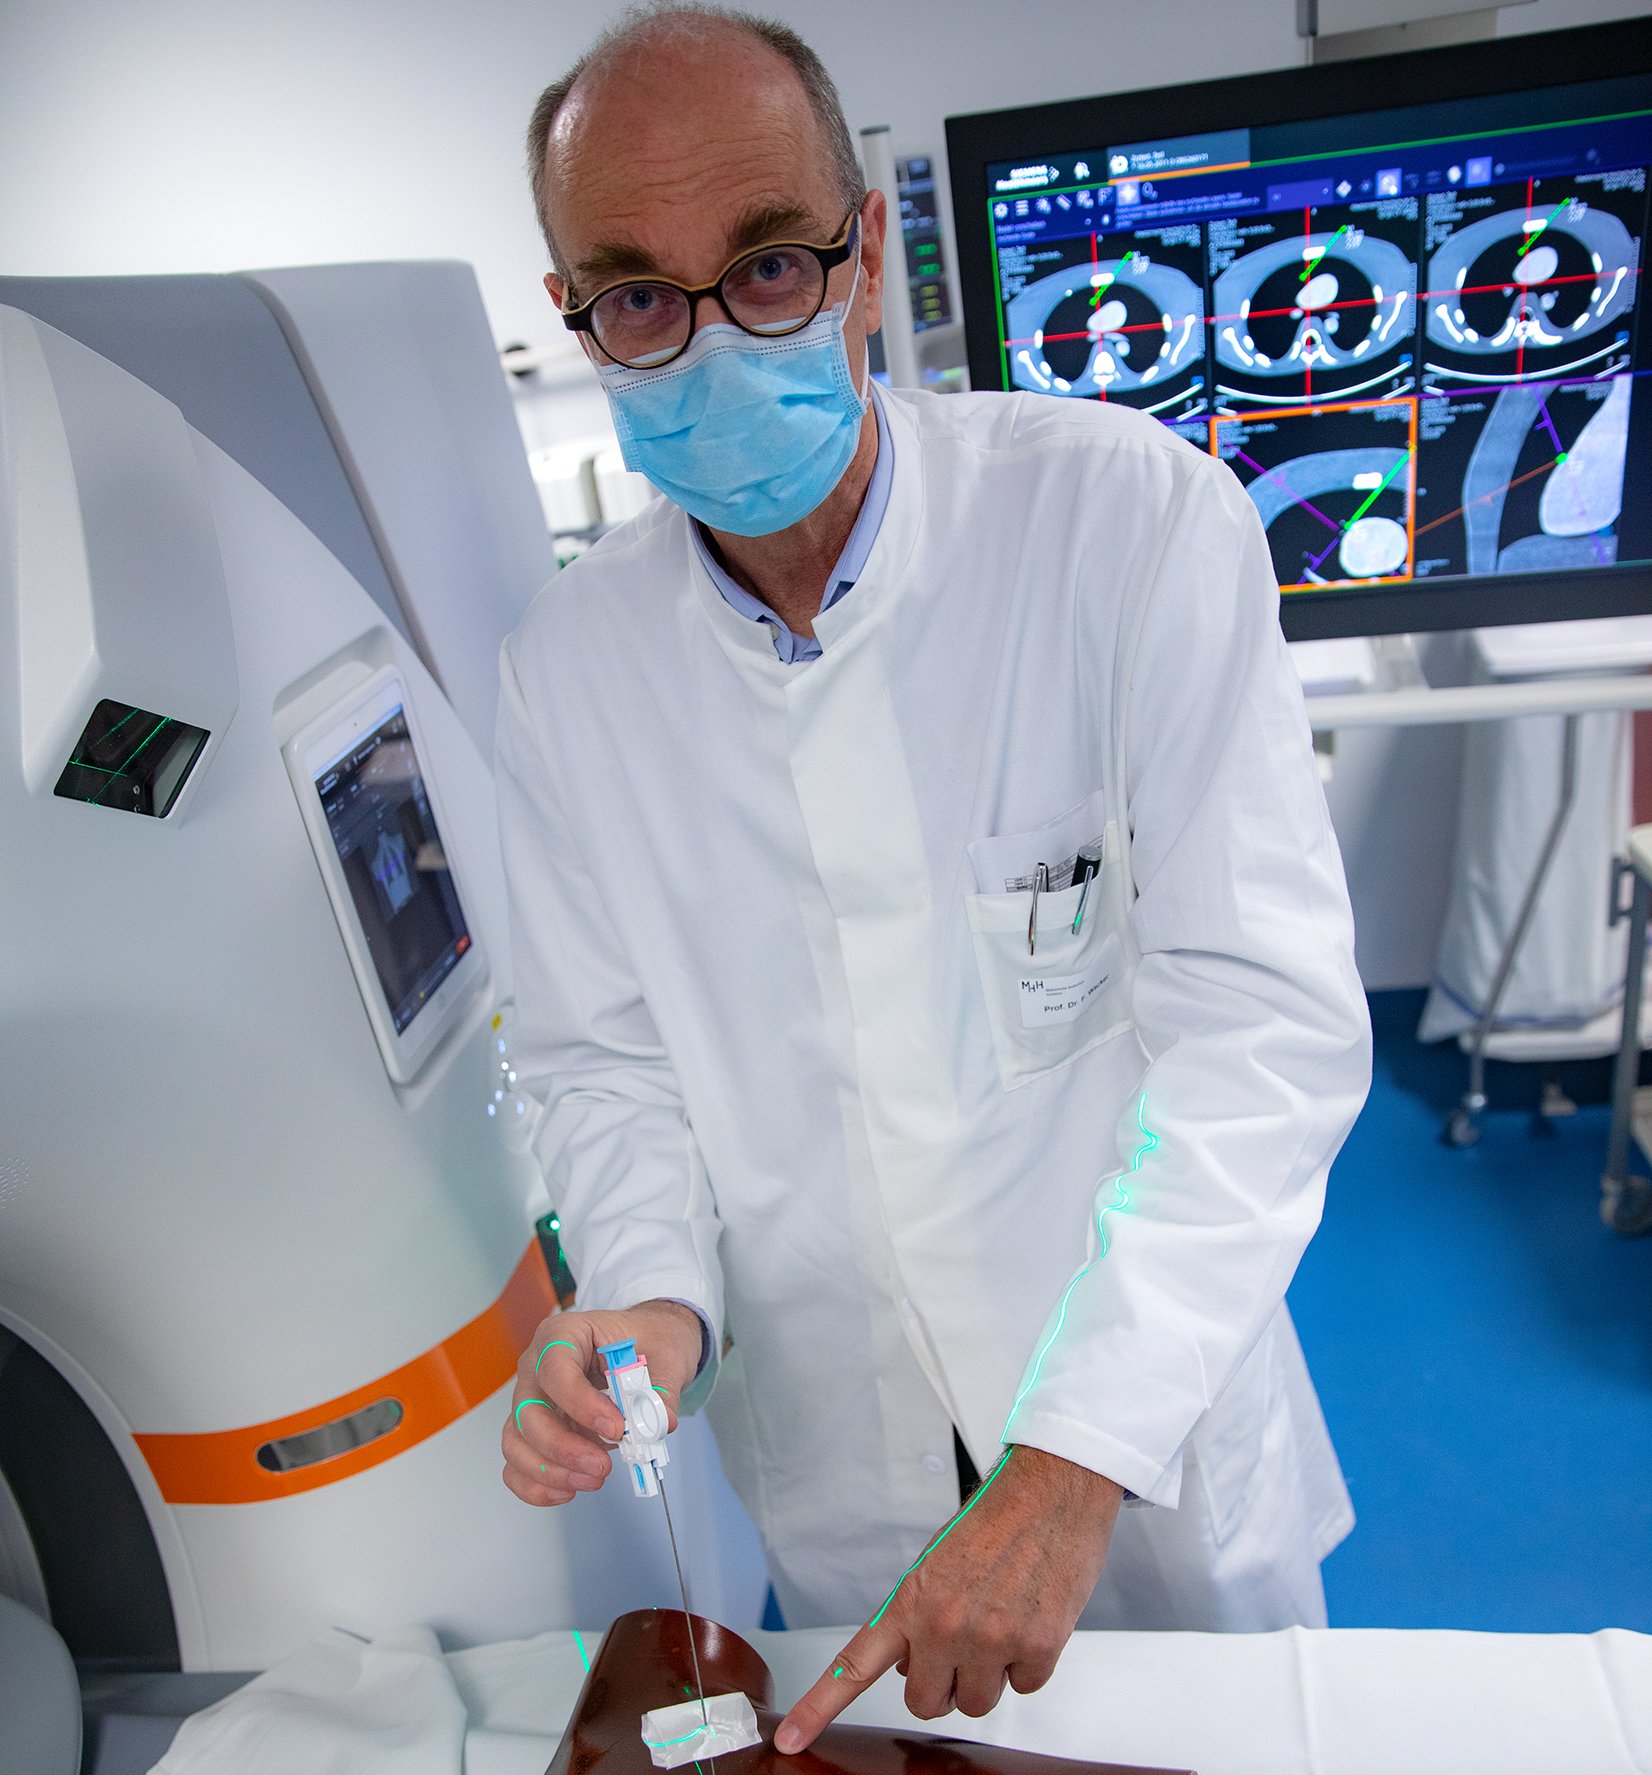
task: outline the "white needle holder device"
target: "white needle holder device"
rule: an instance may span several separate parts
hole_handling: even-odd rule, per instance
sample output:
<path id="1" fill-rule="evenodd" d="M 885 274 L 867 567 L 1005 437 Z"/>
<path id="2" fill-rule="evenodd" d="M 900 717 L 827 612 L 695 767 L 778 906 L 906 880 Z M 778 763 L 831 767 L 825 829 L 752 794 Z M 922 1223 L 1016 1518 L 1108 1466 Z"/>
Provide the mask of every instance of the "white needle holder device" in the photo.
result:
<path id="1" fill-rule="evenodd" d="M 625 1420 L 625 1431 L 615 1451 L 629 1468 L 634 1494 L 642 1498 L 659 1494 L 658 1470 L 669 1463 L 666 1440 L 669 1424 L 667 1408 L 652 1384 L 646 1360 L 638 1355 L 634 1342 L 628 1340 L 601 1347 L 600 1352 L 606 1367 L 609 1393 Z"/>

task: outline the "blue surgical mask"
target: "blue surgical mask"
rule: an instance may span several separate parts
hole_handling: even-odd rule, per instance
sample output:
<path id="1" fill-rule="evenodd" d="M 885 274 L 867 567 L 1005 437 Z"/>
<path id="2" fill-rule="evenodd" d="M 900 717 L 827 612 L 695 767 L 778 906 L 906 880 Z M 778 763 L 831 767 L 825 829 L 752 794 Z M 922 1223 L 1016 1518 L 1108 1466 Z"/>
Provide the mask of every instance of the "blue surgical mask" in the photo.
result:
<path id="1" fill-rule="evenodd" d="M 842 326 L 860 276 L 858 266 L 848 302 L 820 314 L 798 332 L 769 339 L 724 322 L 700 329 L 683 355 L 660 368 L 599 367 L 627 468 L 645 475 L 661 493 L 712 529 L 750 537 L 784 530 L 818 507 L 835 488 L 854 456 L 867 403 L 849 367 Z"/>

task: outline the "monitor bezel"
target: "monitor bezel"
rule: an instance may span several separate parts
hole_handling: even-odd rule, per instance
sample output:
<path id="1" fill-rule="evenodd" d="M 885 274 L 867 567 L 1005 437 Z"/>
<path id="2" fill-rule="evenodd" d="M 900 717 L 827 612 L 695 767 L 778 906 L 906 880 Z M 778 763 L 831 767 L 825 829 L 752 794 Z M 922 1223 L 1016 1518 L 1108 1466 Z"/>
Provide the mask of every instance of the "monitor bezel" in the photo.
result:
<path id="1" fill-rule="evenodd" d="M 988 223 L 987 166 L 1036 154 L 1076 153 L 1121 141 L 1143 141 L 1461 99 L 1652 72 L 1651 16 L 1154 89 L 1144 89 L 947 118 L 945 129 L 968 369 L 972 388 L 998 390 L 999 357 Z M 1290 640 L 1441 630 L 1652 612 L 1652 565 L 1412 582 L 1357 590 L 1282 594 L 1281 625 Z M 1372 105 L 1372 93 L 1393 93 L 1389 105 Z"/>
<path id="2" fill-rule="evenodd" d="M 451 847 L 451 830 L 431 768 L 431 754 L 401 668 L 382 666 L 294 735 L 283 748 L 286 766 L 360 995 L 388 1074 L 397 1085 L 411 1085 L 453 1029 L 464 1022 L 471 1002 L 488 977 L 487 961 Z M 316 785 L 319 774 L 392 715 L 401 708 L 442 845 L 470 945 L 429 999 L 398 1032 Z"/>

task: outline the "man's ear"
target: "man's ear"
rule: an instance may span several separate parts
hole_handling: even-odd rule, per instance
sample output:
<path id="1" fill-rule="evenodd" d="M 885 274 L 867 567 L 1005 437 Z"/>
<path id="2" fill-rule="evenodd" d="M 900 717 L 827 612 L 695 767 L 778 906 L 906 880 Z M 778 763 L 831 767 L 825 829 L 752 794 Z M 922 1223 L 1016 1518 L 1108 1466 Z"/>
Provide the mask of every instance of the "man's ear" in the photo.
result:
<path id="1" fill-rule="evenodd" d="M 883 317 L 884 271 L 888 209 L 886 197 L 879 188 L 869 192 L 861 211 L 861 263 L 865 294 L 865 327 L 869 335 L 880 330 Z"/>
<path id="2" fill-rule="evenodd" d="M 544 286 L 551 299 L 560 312 L 567 306 L 567 284 L 565 278 L 554 272 L 546 274 L 543 280 Z"/>

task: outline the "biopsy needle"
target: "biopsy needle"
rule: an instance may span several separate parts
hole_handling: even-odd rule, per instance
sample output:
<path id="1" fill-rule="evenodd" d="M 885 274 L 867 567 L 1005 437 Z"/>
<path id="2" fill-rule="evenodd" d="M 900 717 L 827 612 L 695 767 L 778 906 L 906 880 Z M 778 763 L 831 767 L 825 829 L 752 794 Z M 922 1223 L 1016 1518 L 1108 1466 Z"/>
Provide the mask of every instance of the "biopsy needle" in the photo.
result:
<path id="1" fill-rule="evenodd" d="M 702 1713 L 702 1718 L 709 1730 L 709 1716 L 707 1712 L 703 1681 L 698 1660 L 696 1641 L 678 1549 L 664 1481 L 657 1462 L 652 1464 L 664 1508 L 670 1542 L 682 1600 L 685 1623 L 688 1631 L 689 1645 Z"/>

